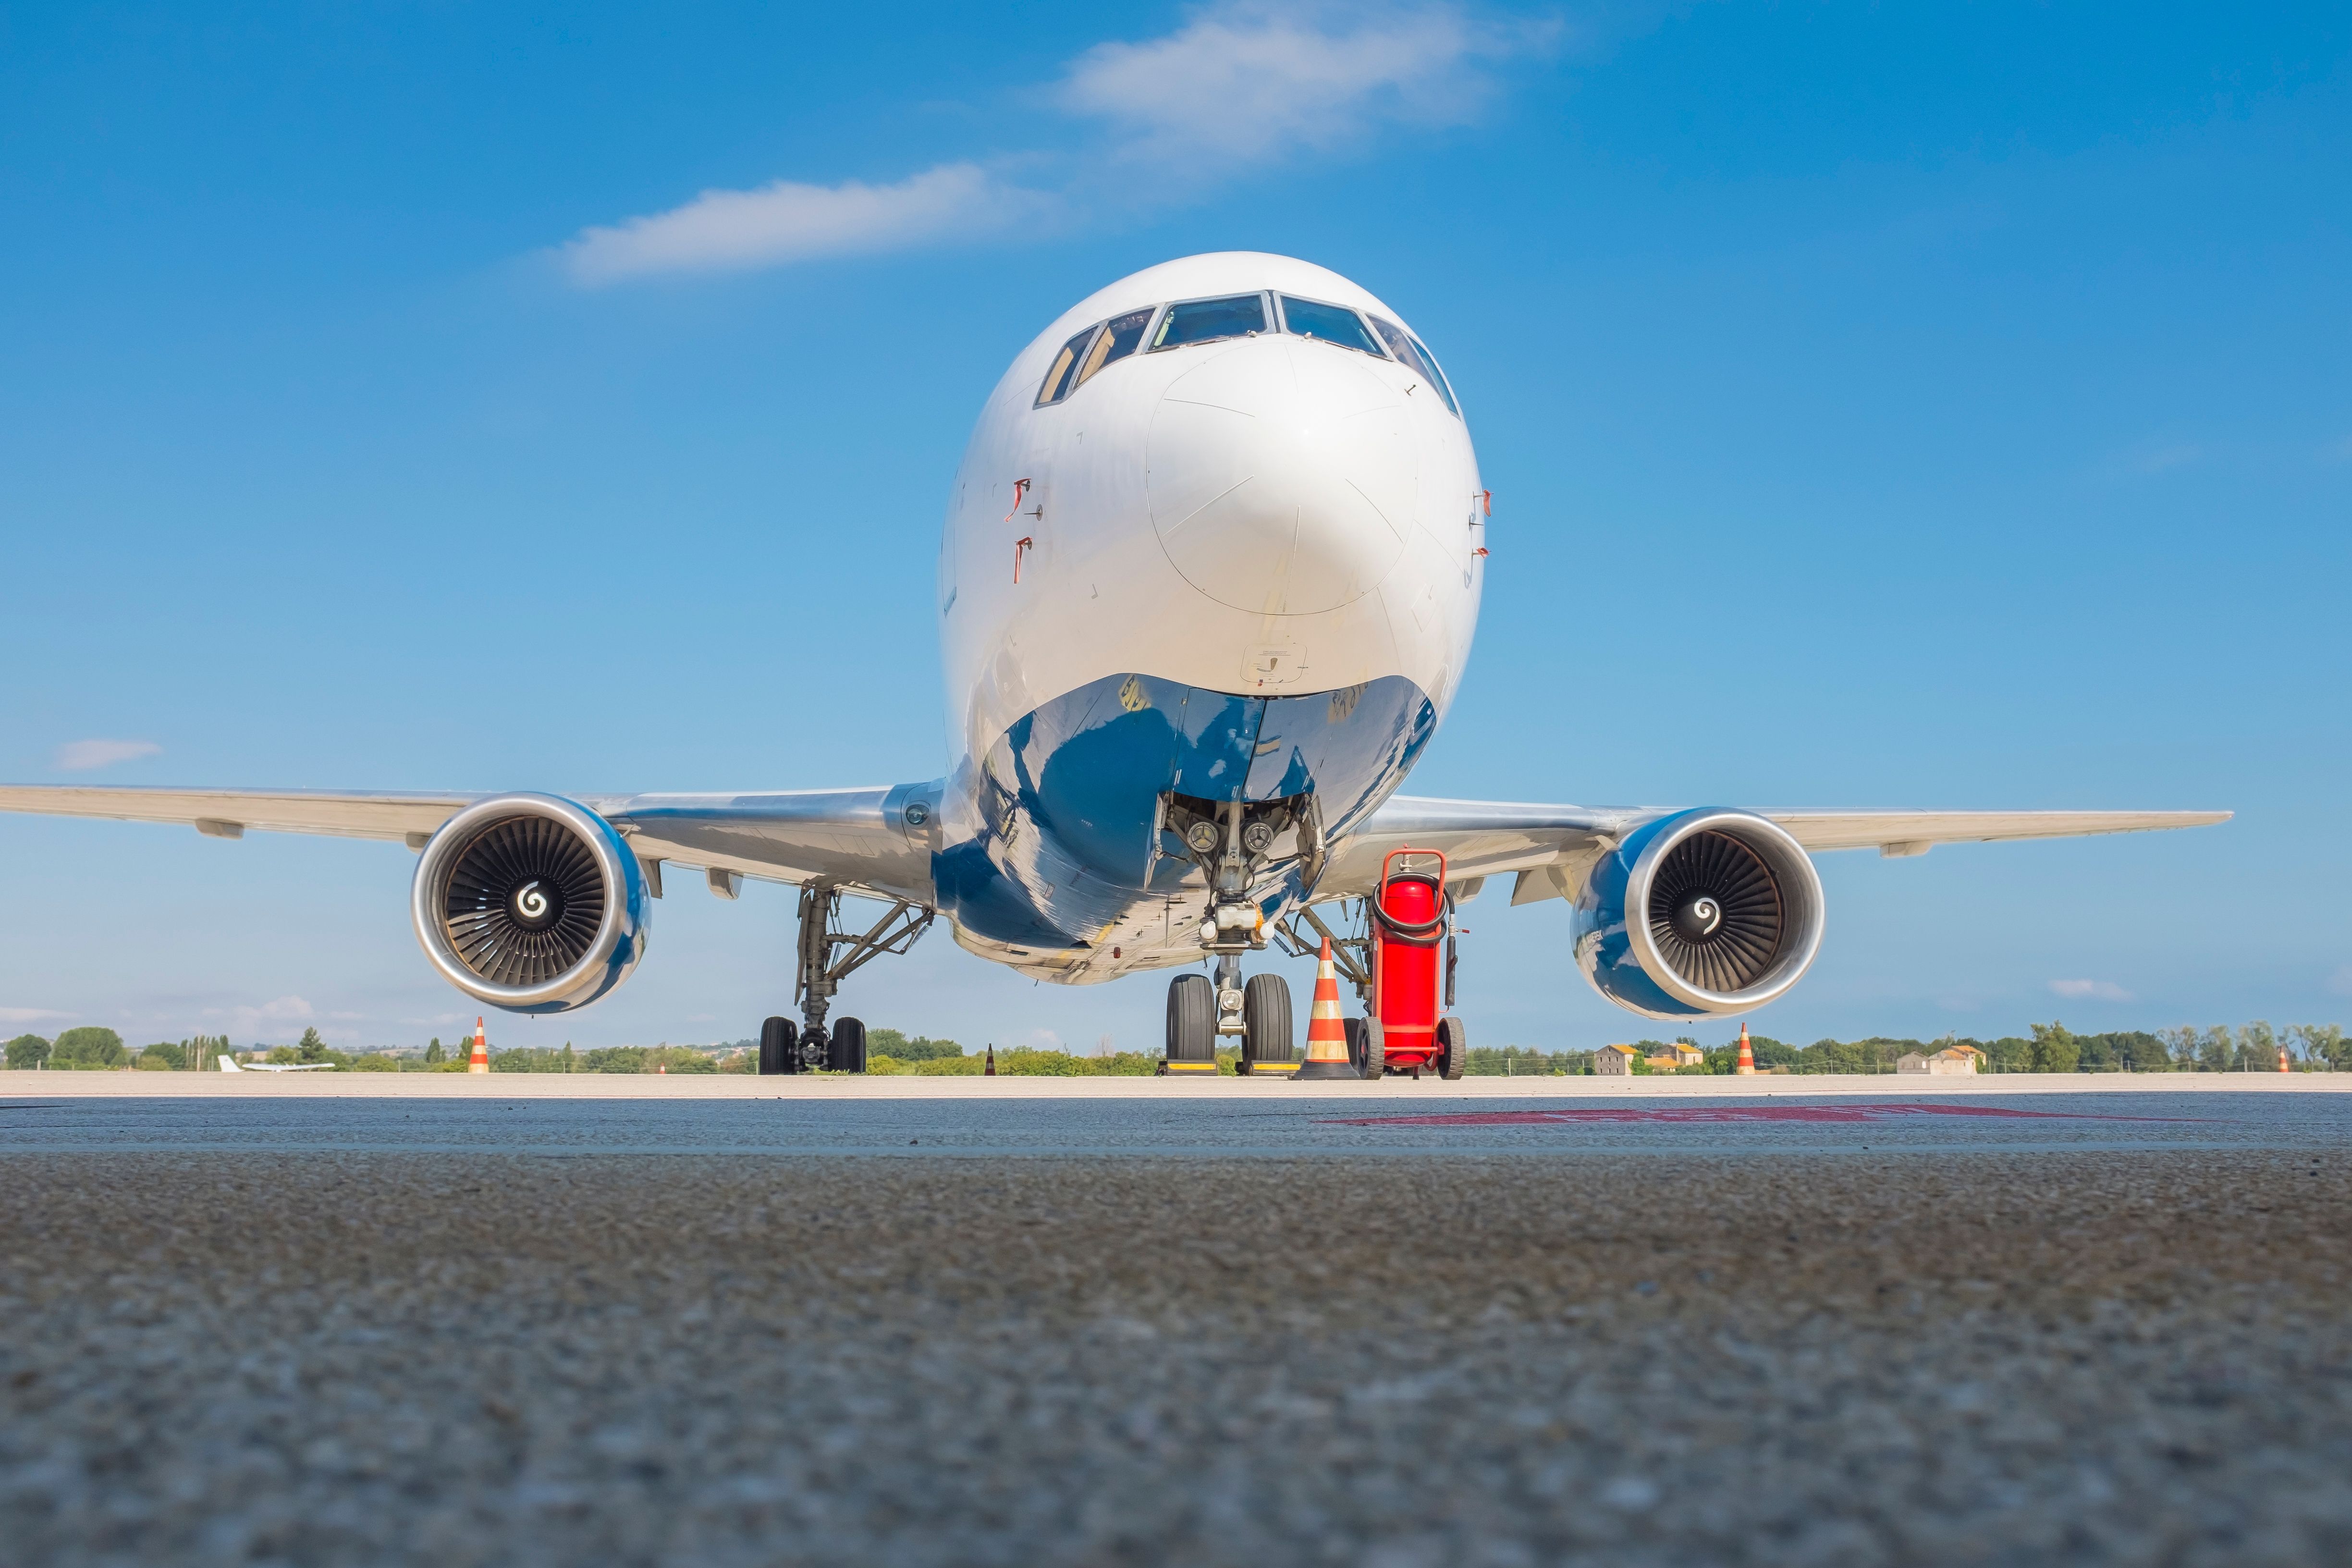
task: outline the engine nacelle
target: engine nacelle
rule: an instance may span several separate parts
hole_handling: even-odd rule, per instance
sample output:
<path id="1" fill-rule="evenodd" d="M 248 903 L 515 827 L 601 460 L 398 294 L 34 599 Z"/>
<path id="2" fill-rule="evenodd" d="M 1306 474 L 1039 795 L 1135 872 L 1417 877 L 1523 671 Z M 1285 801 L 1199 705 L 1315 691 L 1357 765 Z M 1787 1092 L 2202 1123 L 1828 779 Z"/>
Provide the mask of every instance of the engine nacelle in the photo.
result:
<path id="1" fill-rule="evenodd" d="M 1818 876 L 1804 850 L 1784 829 L 1755 813 L 1696 808 L 1641 826 L 1594 866 L 1576 903 L 1574 953 L 1594 989 L 1620 1006 L 1655 1018 L 1683 1018 L 1749 1010 L 1778 998 L 1801 976 L 1817 954 L 1824 928 L 1824 898 Z"/>
<path id="2" fill-rule="evenodd" d="M 619 986 L 644 955 L 649 920 L 647 888 L 638 860 L 609 821 L 574 802 L 546 795 L 515 794 L 482 800 L 450 818 L 426 844 L 415 871 L 412 891 L 412 922 L 428 958 L 451 984 L 484 1004 L 513 1012 L 548 1015 L 583 1006 Z"/>

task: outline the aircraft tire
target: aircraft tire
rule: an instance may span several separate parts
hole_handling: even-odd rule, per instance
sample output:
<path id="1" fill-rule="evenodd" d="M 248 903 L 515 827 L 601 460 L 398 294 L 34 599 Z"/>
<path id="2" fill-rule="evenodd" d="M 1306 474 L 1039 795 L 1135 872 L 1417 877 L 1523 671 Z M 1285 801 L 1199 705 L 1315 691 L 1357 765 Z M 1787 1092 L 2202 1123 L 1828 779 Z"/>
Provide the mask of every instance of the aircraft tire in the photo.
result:
<path id="1" fill-rule="evenodd" d="M 866 1030 L 862 1021 L 854 1017 L 845 1017 L 835 1021 L 827 1038 L 827 1059 L 829 1070 L 839 1072 L 862 1073 L 866 1070 L 867 1054 Z"/>
<path id="2" fill-rule="evenodd" d="M 1244 1009 L 1244 1066 L 1258 1063 L 1288 1064 L 1294 1060 L 1294 1012 L 1286 977 L 1272 973 L 1263 973 L 1250 977 L 1245 984 Z"/>
<path id="3" fill-rule="evenodd" d="M 1213 984 L 1206 974 L 1184 973 L 1171 979 L 1168 994 L 1166 1061 L 1187 1063 L 1214 1062 L 1215 1057 L 1215 998 Z"/>
<path id="4" fill-rule="evenodd" d="M 780 1016 L 771 1016 L 762 1023 L 760 1040 L 758 1072 L 762 1076 L 799 1072 L 801 1065 L 797 1028 L 791 1019 Z"/>
<path id="5" fill-rule="evenodd" d="M 1445 1080 L 1458 1079 L 1463 1074 L 1466 1059 L 1466 1029 L 1461 1017 L 1450 1016 L 1441 1018 L 1437 1029 L 1439 1077 Z"/>

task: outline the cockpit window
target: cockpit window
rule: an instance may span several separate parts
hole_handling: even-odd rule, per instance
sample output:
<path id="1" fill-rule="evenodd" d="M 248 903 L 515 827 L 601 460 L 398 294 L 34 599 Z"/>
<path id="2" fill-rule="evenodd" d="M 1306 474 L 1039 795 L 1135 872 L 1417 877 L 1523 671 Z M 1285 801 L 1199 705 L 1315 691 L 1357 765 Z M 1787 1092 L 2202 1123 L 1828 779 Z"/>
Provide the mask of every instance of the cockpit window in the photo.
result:
<path id="1" fill-rule="evenodd" d="M 1284 295 L 1279 298 L 1286 331 L 1381 357 L 1378 342 L 1354 310 L 1339 306 L 1312 301 Z"/>
<path id="2" fill-rule="evenodd" d="M 1435 380 L 1450 411 L 1460 416 L 1458 401 L 1452 390 L 1450 382 L 1426 345 L 1416 338 L 1412 340 L 1422 357 Z"/>
<path id="3" fill-rule="evenodd" d="M 1438 394 L 1447 408 L 1459 418 L 1460 410 L 1453 394 L 1433 359 L 1417 340 L 1397 324 L 1374 315 L 1370 321 L 1398 361 L 1419 372 Z"/>
<path id="4" fill-rule="evenodd" d="M 1076 384 L 1082 384 L 1106 365 L 1134 353 L 1140 346 L 1155 307 L 1136 311 L 1113 319 L 1107 323 L 1082 361 Z"/>
<path id="5" fill-rule="evenodd" d="M 1263 295 L 1252 294 L 1181 303 L 1170 306 L 1151 345 L 1154 351 L 1264 332 L 1267 326 Z"/>
<path id="6" fill-rule="evenodd" d="M 1068 342 L 1056 355 L 1045 380 L 1036 401 L 1039 406 L 1059 402 L 1076 385 L 1076 372 L 1082 357 L 1097 329 L 1089 327 Z"/>

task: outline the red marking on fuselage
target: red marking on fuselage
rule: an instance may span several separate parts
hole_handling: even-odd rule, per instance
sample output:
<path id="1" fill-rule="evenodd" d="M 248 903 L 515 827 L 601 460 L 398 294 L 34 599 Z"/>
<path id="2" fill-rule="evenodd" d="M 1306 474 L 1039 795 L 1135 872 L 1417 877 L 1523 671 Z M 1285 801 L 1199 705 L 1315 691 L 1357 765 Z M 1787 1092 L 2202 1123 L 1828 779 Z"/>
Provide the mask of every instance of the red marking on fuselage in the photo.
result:
<path id="1" fill-rule="evenodd" d="M 1969 1105 L 1881 1102 L 1860 1104 L 1796 1104 L 1749 1106 L 1653 1107 L 1580 1107 L 1530 1110 L 1453 1112 L 1420 1115 L 1321 1120 L 1327 1124 L 1366 1126 L 1485 1126 L 1563 1124 L 1595 1122 L 1741 1123 L 1768 1122 L 1858 1123 L 1930 1116 L 2156 1121 L 2186 1120 L 2070 1111 L 2044 1111 Z"/>

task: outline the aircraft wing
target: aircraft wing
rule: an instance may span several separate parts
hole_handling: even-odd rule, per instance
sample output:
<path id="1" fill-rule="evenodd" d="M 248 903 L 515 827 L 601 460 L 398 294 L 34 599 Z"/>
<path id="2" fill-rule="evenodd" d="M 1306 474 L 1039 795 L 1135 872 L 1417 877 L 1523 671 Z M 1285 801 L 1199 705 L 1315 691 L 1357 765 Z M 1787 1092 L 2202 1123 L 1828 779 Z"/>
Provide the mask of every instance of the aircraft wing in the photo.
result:
<path id="1" fill-rule="evenodd" d="M 928 809 L 912 815 L 936 821 L 937 784 L 842 790 L 710 795 L 580 795 L 572 797 L 612 822 L 656 876 L 664 861 L 722 874 L 795 883 L 817 880 L 927 903 L 931 900 L 929 827 L 908 823 L 909 806 L 919 801 Z M 403 841 L 419 850 L 445 821 L 489 793 L 296 792 L 125 787 L 0 785 L 0 811 L 190 825 L 208 836 L 236 839 L 250 829 Z M 732 883 L 714 874 L 712 889 L 732 897 Z"/>
<path id="2" fill-rule="evenodd" d="M 215 837 L 237 837 L 248 829 L 401 840 L 414 833 L 428 837 L 444 820 L 482 795 L 476 794 L 338 793 L 122 787 L 0 785 L 0 811 L 189 825 Z"/>
<path id="3" fill-rule="evenodd" d="M 1640 826 L 1685 808 L 1604 808 L 1394 796 L 1337 846 L 1314 894 L 1318 900 L 1362 896 L 1375 888 L 1385 854 L 1404 845 L 1444 851 L 1451 882 L 1459 883 L 1507 872 L 1517 874 L 1511 901 L 1516 904 L 1576 894 L 1591 864 Z M 2233 816 L 2228 811 L 1969 811 L 1765 808 L 1757 812 L 1780 826 L 1811 852 L 1877 847 L 1887 857 L 1918 856 L 1936 844 L 2057 837 L 2158 830 L 2220 823 Z"/>

